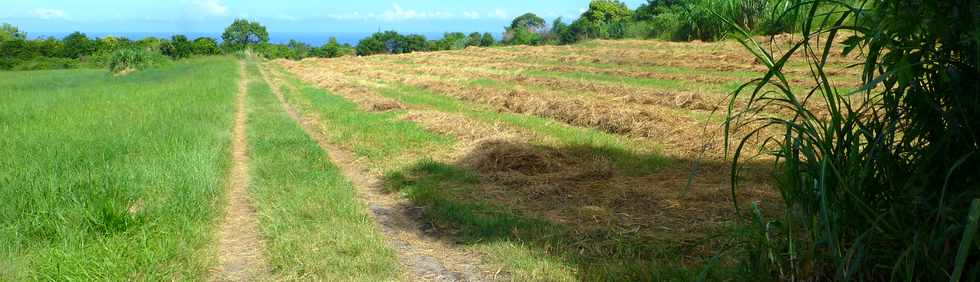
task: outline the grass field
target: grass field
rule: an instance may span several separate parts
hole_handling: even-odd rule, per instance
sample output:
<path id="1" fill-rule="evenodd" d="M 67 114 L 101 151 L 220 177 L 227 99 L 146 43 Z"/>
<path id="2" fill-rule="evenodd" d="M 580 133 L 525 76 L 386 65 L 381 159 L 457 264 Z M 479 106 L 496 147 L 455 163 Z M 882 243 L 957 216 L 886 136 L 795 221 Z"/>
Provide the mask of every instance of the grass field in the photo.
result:
<path id="1" fill-rule="evenodd" d="M 440 229 L 438 237 L 455 242 L 481 256 L 486 264 L 520 281 L 590 280 L 692 280 L 701 274 L 702 264 L 739 233 L 730 201 L 728 167 L 721 155 L 721 117 L 728 93 L 764 69 L 749 59 L 734 42 L 680 44 L 654 41 L 598 41 L 574 46 L 471 48 L 461 51 L 321 60 L 279 61 L 268 69 L 284 72 L 287 97 L 304 111 L 317 114 L 334 137 L 331 141 L 355 153 L 396 193 L 427 209 L 423 219 Z M 768 210 L 779 210 L 770 200 L 777 196 L 768 191 L 767 163 L 763 160 L 747 164 L 746 189 L 737 192 L 745 204 L 757 201 Z M 794 62 L 786 70 L 790 79 L 804 81 L 808 72 L 806 65 Z M 722 278 L 738 273 L 738 265 L 726 264 L 710 274 Z M 857 81 L 845 80 L 839 87 L 856 87 Z M 838 67 L 848 62 L 848 58 L 834 58 Z M 847 75 L 850 70 L 838 70 L 835 75 Z"/>
<path id="2" fill-rule="evenodd" d="M 150 280 L 197 279 L 207 272 L 213 256 L 213 222 L 221 207 L 220 199 L 229 164 L 228 143 L 233 110 L 237 65 L 231 58 L 207 58 L 121 77 L 114 77 L 101 70 L 77 70 L 4 73 L 0 78 L 0 173 L 0 263 L 0 280 Z"/>
<path id="3" fill-rule="evenodd" d="M 11 72 L 0 76 L 0 189 L 0 243 L 0 268 L 0 280 L 211 280 L 224 268 L 221 239 L 229 210 L 246 210 L 241 216 L 254 217 L 264 273 L 254 279 L 379 281 L 471 277 L 477 280 L 552 281 L 690 281 L 701 275 L 704 264 L 741 234 L 730 200 L 728 164 L 721 154 L 721 117 L 727 93 L 762 70 L 731 42 L 679 44 L 655 41 L 598 41 L 570 46 L 481 48 L 432 53 L 269 62 L 251 58 L 239 62 L 229 57 L 200 58 L 117 77 L 98 70 Z M 747 163 L 742 190 L 736 191 L 745 206 L 756 200 L 767 211 L 777 210 L 766 159 Z M 707 279 L 727 279 L 742 274 L 731 258 L 723 257 Z M 787 67 L 788 79 L 804 80 L 808 69 L 796 61 Z M 234 181 L 238 167 L 245 167 L 248 181 Z M 853 87 L 856 81 L 842 79 L 840 87 Z M 851 70 L 837 70 L 835 76 L 852 76 Z M 228 201 L 229 196 L 245 196 L 245 202 Z M 237 162 L 237 152 L 244 152 L 247 162 Z M 848 63 L 846 58 L 834 58 L 837 66 Z"/>

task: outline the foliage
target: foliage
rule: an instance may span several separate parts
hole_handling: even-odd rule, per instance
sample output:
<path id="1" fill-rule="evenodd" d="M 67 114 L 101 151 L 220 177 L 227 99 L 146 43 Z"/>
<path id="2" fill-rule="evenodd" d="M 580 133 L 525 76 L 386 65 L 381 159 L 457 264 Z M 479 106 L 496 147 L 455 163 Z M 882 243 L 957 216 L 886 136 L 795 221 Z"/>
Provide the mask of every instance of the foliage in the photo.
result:
<path id="1" fill-rule="evenodd" d="M 64 45 L 64 57 L 76 59 L 92 54 L 96 51 L 96 44 L 83 33 L 79 32 L 74 32 L 67 36 L 62 40 Z"/>
<path id="2" fill-rule="evenodd" d="M 338 43 L 337 39 L 335 37 L 331 37 L 326 44 L 320 48 L 316 48 L 311 51 L 310 55 L 313 56 L 325 58 L 333 58 L 350 55 L 355 53 L 354 48 L 347 44 L 342 45 Z"/>
<path id="3" fill-rule="evenodd" d="M 975 18 L 980 9 L 977 0 L 921 1 L 866 0 L 853 3 L 827 0 L 796 7 L 806 17 L 801 28 L 803 39 L 779 56 L 751 39 L 743 24 L 730 18 L 729 26 L 739 32 L 738 40 L 770 69 L 765 76 L 748 83 L 733 94 L 729 108 L 727 127 L 735 131 L 749 129 L 750 134 L 729 150 L 733 152 L 732 189 L 738 189 L 739 167 L 752 149 L 745 147 L 746 141 L 756 137 L 769 139 L 779 175 L 778 189 L 787 208 L 779 220 L 766 221 L 760 212 L 755 212 L 757 232 L 746 263 L 752 270 L 791 280 L 956 281 L 980 275 L 980 242 L 974 237 L 980 202 L 980 152 L 980 43 L 976 36 L 980 25 Z M 827 76 L 828 63 L 840 49 L 846 55 L 861 51 L 864 88 L 852 93 L 841 92 Z M 793 92 L 795 82 L 786 78 L 781 70 L 790 58 L 805 58 L 810 65 L 815 86 L 806 93 Z M 770 131 L 779 133 L 769 138 Z"/>
<path id="4" fill-rule="evenodd" d="M 129 72 L 146 69 L 163 65 L 169 62 L 168 58 L 162 54 L 147 49 L 135 48 L 129 48 L 116 51 L 112 55 L 108 65 L 109 71 L 116 74 Z"/>
<path id="5" fill-rule="evenodd" d="M 192 53 L 195 55 L 207 56 L 208 55 L 217 55 L 221 53 L 221 51 L 218 47 L 218 43 L 215 39 L 208 37 L 201 37 L 193 40 Z"/>
<path id="6" fill-rule="evenodd" d="M 44 70 L 65 69 L 71 69 L 78 68 L 80 64 L 78 60 L 74 59 L 66 58 L 42 57 L 36 57 L 29 60 L 23 61 L 12 67 L 11 70 L 18 71 Z"/>
<path id="7" fill-rule="evenodd" d="M 623 3 L 617 0 L 591 0 L 589 7 L 581 16 L 581 20 L 589 21 L 595 23 L 608 23 L 624 21 L 632 17 L 632 11 Z"/>
<path id="8" fill-rule="evenodd" d="M 377 38 L 372 36 L 368 38 L 360 40 L 356 47 L 356 51 L 357 55 L 362 56 L 374 55 L 379 54 L 387 54 L 388 50 L 384 42 Z"/>
<path id="9" fill-rule="evenodd" d="M 269 36 L 266 28 L 257 22 L 251 21 L 244 19 L 236 19 L 230 26 L 226 28 L 222 36 L 223 43 L 229 50 L 242 50 L 255 45 L 266 43 L 269 41 Z"/>
<path id="10" fill-rule="evenodd" d="M 174 35 L 171 40 L 162 44 L 160 50 L 163 55 L 168 56 L 175 60 L 179 59 L 188 58 L 193 54 L 194 50 L 194 45 L 186 36 L 182 35 Z"/>
<path id="11" fill-rule="evenodd" d="M 20 31 L 17 27 L 7 23 L 3 23 L 0 27 L 0 42 L 18 39 L 23 40 L 27 40 L 27 33 Z"/>
<path id="12" fill-rule="evenodd" d="M 482 40 L 482 34 L 478 32 L 472 32 L 474 33 L 470 33 L 466 40 L 466 47 L 474 46 L 478 46 L 481 44 Z"/>
<path id="13" fill-rule="evenodd" d="M 464 33 L 458 32 L 448 32 L 444 34 L 442 39 L 438 40 L 437 46 L 437 50 L 459 50 L 464 49 L 467 45 L 467 37 Z"/>
<path id="14" fill-rule="evenodd" d="M 532 32 L 539 32 L 543 30 L 546 26 L 545 20 L 533 13 L 526 13 L 514 19 L 509 27 L 509 31 L 524 30 Z"/>
<path id="15" fill-rule="evenodd" d="M 496 40 L 491 33 L 487 32 L 482 35 L 481 40 L 479 45 L 482 47 L 488 47 L 492 46 L 496 44 Z"/>

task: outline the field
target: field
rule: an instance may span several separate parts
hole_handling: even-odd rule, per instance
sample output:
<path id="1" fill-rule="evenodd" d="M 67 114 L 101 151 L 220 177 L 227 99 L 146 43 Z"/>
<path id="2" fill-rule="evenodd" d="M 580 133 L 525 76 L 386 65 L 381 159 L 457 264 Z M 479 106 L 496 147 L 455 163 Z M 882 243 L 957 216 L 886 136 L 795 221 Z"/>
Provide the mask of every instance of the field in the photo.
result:
<path id="1" fill-rule="evenodd" d="M 737 43 L 673 43 L 654 41 L 597 41 L 573 46 L 472 48 L 461 51 L 333 59 L 309 59 L 299 62 L 280 60 L 268 68 L 284 72 L 286 96 L 315 119 L 322 120 L 331 142 L 353 153 L 372 177 L 382 178 L 389 192 L 400 194 L 425 209 L 418 219 L 432 226 L 424 232 L 434 240 L 447 241 L 482 259 L 483 267 L 519 280 L 689 280 L 699 275 L 702 263 L 734 240 L 726 238 L 738 233 L 729 187 L 729 164 L 723 159 L 721 123 L 727 103 L 727 94 L 764 71 Z M 762 159 L 748 163 L 739 197 L 745 206 L 757 200 L 766 211 L 777 211 L 768 169 L 770 161 Z M 845 58 L 834 58 L 834 76 L 842 89 L 857 87 L 860 82 L 840 77 L 857 77 Z M 810 69 L 803 61 L 795 61 L 784 70 L 792 81 L 805 82 Z"/>
<path id="2" fill-rule="evenodd" d="M 571 46 L 475 48 L 456 51 L 295 61 L 221 57 L 200 58 L 117 77 L 98 70 L 11 72 L 0 76 L 0 188 L 0 241 L 0 265 L 0 280 L 303 280 L 634 281 L 693 280 L 716 254 L 735 245 L 744 223 L 733 213 L 728 163 L 722 154 L 722 122 L 729 92 L 764 71 L 735 43 L 673 43 L 657 41 L 595 41 Z M 756 202 L 767 212 L 778 211 L 767 158 L 747 162 L 739 195 L 741 207 Z M 705 274 L 714 279 L 739 277 L 739 265 L 722 255 L 719 266 Z M 833 74 L 841 88 L 857 87 L 856 74 L 836 60 Z M 807 81 L 808 66 L 795 61 L 784 70 L 793 81 Z"/>

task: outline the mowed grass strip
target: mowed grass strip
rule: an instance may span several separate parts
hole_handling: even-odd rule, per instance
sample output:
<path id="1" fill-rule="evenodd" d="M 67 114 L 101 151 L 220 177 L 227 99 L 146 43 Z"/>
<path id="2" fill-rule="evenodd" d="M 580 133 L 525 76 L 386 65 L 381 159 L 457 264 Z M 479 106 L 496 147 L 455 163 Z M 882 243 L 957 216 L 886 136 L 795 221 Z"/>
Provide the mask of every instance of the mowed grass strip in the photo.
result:
<path id="1" fill-rule="evenodd" d="M 190 60 L 164 68 L 143 71 L 115 78 L 104 71 L 88 70 L 9 72 L 3 74 L 0 85 L 0 203 L 0 280 L 120 281 L 127 280 L 202 280 L 215 261 L 215 218 L 220 212 L 230 159 L 229 147 L 239 65 L 229 57 Z"/>
<path id="2" fill-rule="evenodd" d="M 251 190 L 260 218 L 261 228 L 266 237 L 267 257 L 275 276 L 282 280 L 351 281 L 384 281 L 398 279 L 398 264 L 393 251 L 388 248 L 383 238 L 359 201 L 353 187 L 318 145 L 285 111 L 261 76 L 255 63 L 251 61 L 247 66 L 247 72 L 250 80 L 248 102 L 250 109 L 248 135 L 254 182 Z"/>
<path id="3" fill-rule="evenodd" d="M 486 262 L 497 267 L 516 281 L 628 281 L 665 280 L 688 281 L 696 276 L 698 270 L 685 265 L 676 255 L 678 246 L 634 243 L 628 235 L 592 234 L 581 234 L 548 220 L 524 215 L 506 206 L 474 198 L 478 185 L 485 185 L 479 174 L 459 164 L 447 164 L 415 155 L 415 159 L 402 160 L 395 168 L 386 170 L 385 182 L 389 191 L 398 192 L 419 205 L 426 207 L 426 218 L 441 227 L 449 226 L 452 230 L 452 238 L 466 248 L 483 254 Z M 588 129 L 572 127 L 547 119 L 532 116 L 498 113 L 444 96 L 408 86 L 387 88 L 382 94 L 407 103 L 445 112 L 460 113 L 478 120 L 508 120 L 550 138 L 569 144 L 606 146 L 612 152 L 634 149 L 631 144 L 614 136 Z M 286 91 L 288 96 L 333 96 L 326 91 L 313 89 L 287 74 L 285 81 L 297 89 L 304 89 L 299 93 Z M 375 142 L 359 142 L 345 145 L 361 151 L 376 151 L 379 144 Z M 651 154 L 647 159 L 633 160 L 639 168 L 644 164 L 658 166 L 667 160 Z M 294 100 L 309 99 L 311 109 L 336 106 L 316 104 L 338 103 L 336 99 L 322 99 L 318 102 L 311 99 L 293 97 Z M 405 134 L 394 127 L 378 124 L 380 136 Z M 338 115 L 386 115 L 390 113 L 334 113 Z M 336 119 L 323 112 L 318 112 L 325 121 Z M 370 160 L 374 166 L 385 166 L 382 160 Z M 344 108 L 349 111 L 361 111 L 352 104 Z M 334 121 L 334 126 L 349 126 Z M 399 120 L 389 120 L 384 123 L 403 122 Z M 339 103 L 350 104 L 341 98 Z"/>
<path id="4" fill-rule="evenodd" d="M 376 172 L 381 172 L 401 166 L 419 158 L 426 158 L 450 152 L 457 141 L 454 137 L 431 132 L 413 122 L 400 119 L 405 111 L 367 112 L 360 109 L 355 103 L 321 89 L 304 84 L 291 75 L 285 75 L 282 89 L 286 100 L 303 112 L 316 114 L 324 125 L 330 129 L 324 132 L 329 142 L 348 148 L 358 156 L 367 160 Z"/>

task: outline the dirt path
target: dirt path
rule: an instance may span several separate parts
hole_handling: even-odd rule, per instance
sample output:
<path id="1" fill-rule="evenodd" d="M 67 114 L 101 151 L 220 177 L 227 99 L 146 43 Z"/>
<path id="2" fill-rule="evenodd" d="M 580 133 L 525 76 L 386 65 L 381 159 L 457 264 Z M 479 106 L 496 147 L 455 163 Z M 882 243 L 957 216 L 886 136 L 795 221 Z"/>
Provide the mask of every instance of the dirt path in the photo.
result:
<path id="1" fill-rule="evenodd" d="M 228 209 L 221 226 L 219 245 L 219 255 L 220 267 L 214 272 L 213 280 L 222 281 L 251 281 L 258 280 L 265 273 L 267 268 L 263 255 L 264 245 L 259 231 L 256 213 L 250 202 L 248 187 L 251 181 L 249 171 L 248 145 L 246 132 L 247 124 L 247 110 L 246 103 L 248 82 L 244 62 L 240 62 L 240 70 L 241 74 L 237 99 L 237 112 L 233 131 L 232 154 L 233 162 L 229 181 L 228 202 Z"/>
<path id="2" fill-rule="evenodd" d="M 386 237 L 397 253 L 400 262 L 408 272 L 410 281 L 490 281 L 507 279 L 497 271 L 495 272 L 481 270 L 479 255 L 459 250 L 427 234 L 423 225 L 417 220 L 421 217 L 422 209 L 414 206 L 409 202 L 396 196 L 383 193 L 380 177 L 367 174 L 365 168 L 360 165 L 352 153 L 328 142 L 321 130 L 327 130 L 316 117 L 300 114 L 286 101 L 281 91 L 278 77 L 270 77 L 267 70 L 262 67 L 262 76 L 270 86 L 282 106 L 293 119 L 297 121 L 308 135 L 315 139 L 328 154 L 330 159 L 354 185 L 360 198 L 367 204 Z"/>

